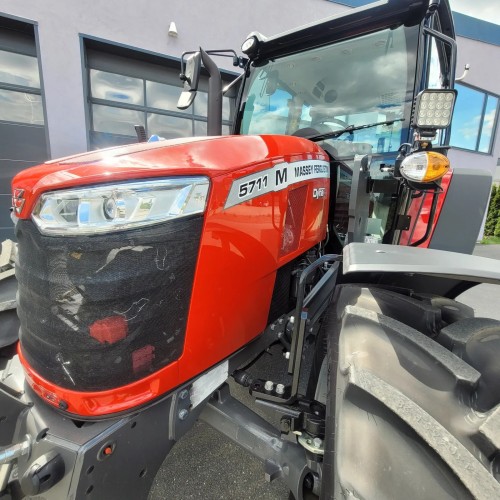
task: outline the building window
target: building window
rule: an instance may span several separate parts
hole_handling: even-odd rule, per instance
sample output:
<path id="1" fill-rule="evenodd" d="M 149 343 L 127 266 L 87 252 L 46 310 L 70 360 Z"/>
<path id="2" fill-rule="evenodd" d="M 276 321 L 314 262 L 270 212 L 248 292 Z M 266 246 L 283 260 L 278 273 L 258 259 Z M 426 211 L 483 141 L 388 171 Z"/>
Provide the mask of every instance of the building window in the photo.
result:
<path id="1" fill-rule="evenodd" d="M 44 123 L 38 64 L 36 57 L 24 54 L 12 52 L 7 50 L 0 50 L 0 120 L 10 122 L 28 124 L 43 125 Z"/>
<path id="2" fill-rule="evenodd" d="M 491 154 L 493 144 L 494 134 L 498 118 L 499 102 L 499 98 L 489 93 L 478 90 L 458 83 L 456 86 L 458 93 L 451 130 L 451 135 L 450 144 L 455 147 L 488 154 Z"/>
<path id="3" fill-rule="evenodd" d="M 176 105 L 182 89 L 182 83 L 178 77 L 179 71 L 178 62 L 174 61 L 157 61 L 147 62 L 144 54 L 130 49 L 113 50 L 114 53 L 107 53 L 100 42 L 99 50 L 95 50 L 95 41 L 87 51 L 87 65 L 90 130 L 90 147 L 93 149 L 136 142 L 135 124 L 144 126 L 148 137 L 154 134 L 167 139 L 185 137 L 207 135 L 207 79 L 201 78 L 200 87 L 193 105 L 186 110 L 179 110 Z M 234 95 L 223 97 L 223 134 L 229 134 L 234 105 Z"/>
<path id="4" fill-rule="evenodd" d="M 15 238 L 12 222 L 10 218 L 11 196 L 10 188 L 13 177 L 23 169 L 42 163 L 49 158 L 48 145 L 44 120 L 41 79 L 37 57 L 37 51 L 35 39 L 36 31 L 35 25 L 0 15 L 0 241 Z"/>

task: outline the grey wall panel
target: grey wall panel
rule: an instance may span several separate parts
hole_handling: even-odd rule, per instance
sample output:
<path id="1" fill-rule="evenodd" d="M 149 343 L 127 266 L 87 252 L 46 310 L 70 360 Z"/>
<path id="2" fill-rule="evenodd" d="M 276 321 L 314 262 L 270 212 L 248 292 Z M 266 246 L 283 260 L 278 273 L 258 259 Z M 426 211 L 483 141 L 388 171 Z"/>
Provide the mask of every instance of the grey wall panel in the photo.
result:
<path id="1" fill-rule="evenodd" d="M 11 182 L 13 177 L 22 170 L 43 162 L 47 159 L 47 151 L 44 127 L 8 123 L 0 122 L 0 241 L 7 239 L 14 239 L 14 235 L 12 223 L 10 218 L 11 196 Z"/>
<path id="2" fill-rule="evenodd" d="M 45 129 L 43 126 L 16 124 L 5 122 L 0 122 L 0 159 L 7 159 L 20 160 L 41 163 L 48 159 L 45 135 Z"/>
<path id="3" fill-rule="evenodd" d="M 0 242 L 6 239 L 14 239 L 14 227 L 11 220 L 10 215 L 11 198 L 10 195 L 0 194 Z"/>

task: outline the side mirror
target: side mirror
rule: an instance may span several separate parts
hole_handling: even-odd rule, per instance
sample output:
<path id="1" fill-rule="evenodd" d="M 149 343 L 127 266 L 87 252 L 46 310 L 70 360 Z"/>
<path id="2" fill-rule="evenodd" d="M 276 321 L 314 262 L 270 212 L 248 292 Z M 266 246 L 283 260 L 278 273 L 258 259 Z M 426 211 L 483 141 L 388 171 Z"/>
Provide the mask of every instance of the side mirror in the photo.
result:
<path id="1" fill-rule="evenodd" d="M 180 76 L 181 80 L 184 81 L 184 87 L 177 104 L 177 108 L 183 110 L 189 107 L 195 99 L 201 70 L 201 56 L 200 52 L 195 52 L 186 60 L 185 71 Z"/>

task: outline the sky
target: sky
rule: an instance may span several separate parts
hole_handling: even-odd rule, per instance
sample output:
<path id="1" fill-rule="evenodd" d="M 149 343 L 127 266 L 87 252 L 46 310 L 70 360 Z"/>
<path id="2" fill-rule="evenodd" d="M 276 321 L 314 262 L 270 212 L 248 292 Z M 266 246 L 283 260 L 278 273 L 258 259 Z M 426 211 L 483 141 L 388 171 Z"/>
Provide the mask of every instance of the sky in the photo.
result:
<path id="1" fill-rule="evenodd" d="M 458 12 L 500 25 L 500 0 L 450 0 L 452 10 Z"/>

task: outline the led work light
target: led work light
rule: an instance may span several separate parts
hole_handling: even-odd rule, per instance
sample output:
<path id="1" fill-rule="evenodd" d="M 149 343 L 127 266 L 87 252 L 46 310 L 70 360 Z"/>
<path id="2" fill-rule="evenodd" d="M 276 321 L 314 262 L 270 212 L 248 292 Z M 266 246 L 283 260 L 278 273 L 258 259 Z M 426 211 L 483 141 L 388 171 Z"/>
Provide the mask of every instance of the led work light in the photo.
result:
<path id="1" fill-rule="evenodd" d="M 421 92 L 416 98 L 414 113 L 414 121 L 413 125 L 420 129 L 440 129 L 448 127 L 451 122 L 456 95 L 456 91 L 452 89 L 438 90 L 428 89 Z"/>

